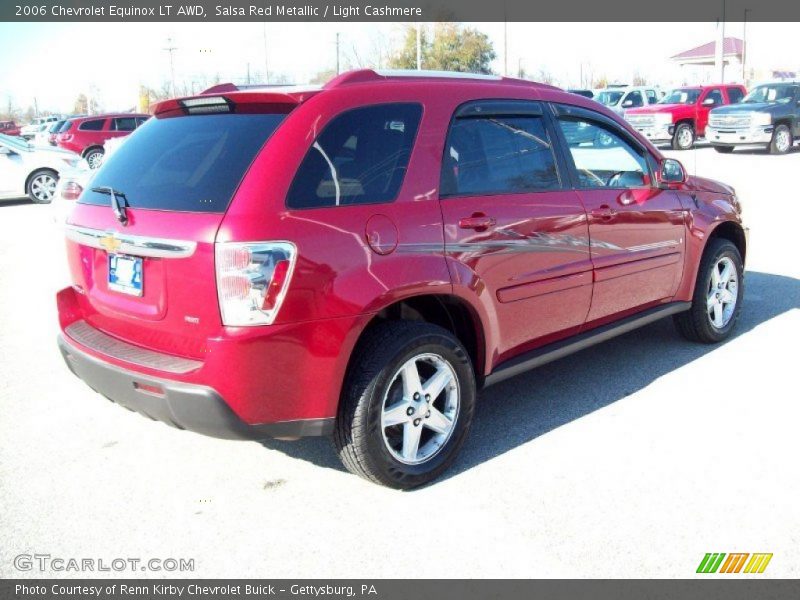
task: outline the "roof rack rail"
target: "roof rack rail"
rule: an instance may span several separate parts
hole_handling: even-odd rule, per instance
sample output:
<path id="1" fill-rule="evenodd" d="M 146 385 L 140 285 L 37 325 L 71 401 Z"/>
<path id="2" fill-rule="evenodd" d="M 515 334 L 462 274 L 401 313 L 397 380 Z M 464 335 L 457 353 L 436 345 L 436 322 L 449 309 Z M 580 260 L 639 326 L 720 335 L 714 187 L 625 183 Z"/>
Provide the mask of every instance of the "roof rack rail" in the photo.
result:
<path id="1" fill-rule="evenodd" d="M 505 79 L 498 75 L 432 70 L 385 70 L 361 69 L 363 70 L 350 71 L 337 76 L 325 84 L 324 89 L 331 89 L 351 84 L 371 82 L 391 79 L 414 78 L 446 79 L 469 80 L 500 81 Z"/>

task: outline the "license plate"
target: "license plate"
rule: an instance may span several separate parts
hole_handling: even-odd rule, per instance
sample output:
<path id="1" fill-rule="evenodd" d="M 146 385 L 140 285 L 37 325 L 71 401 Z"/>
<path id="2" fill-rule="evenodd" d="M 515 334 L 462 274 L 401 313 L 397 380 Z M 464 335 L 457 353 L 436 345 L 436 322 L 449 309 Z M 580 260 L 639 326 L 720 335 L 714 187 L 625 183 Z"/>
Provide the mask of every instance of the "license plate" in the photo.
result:
<path id="1" fill-rule="evenodd" d="M 142 258 L 122 255 L 108 254 L 108 285 L 109 289 L 126 294 L 137 296 L 142 296 L 143 290 L 143 268 Z"/>

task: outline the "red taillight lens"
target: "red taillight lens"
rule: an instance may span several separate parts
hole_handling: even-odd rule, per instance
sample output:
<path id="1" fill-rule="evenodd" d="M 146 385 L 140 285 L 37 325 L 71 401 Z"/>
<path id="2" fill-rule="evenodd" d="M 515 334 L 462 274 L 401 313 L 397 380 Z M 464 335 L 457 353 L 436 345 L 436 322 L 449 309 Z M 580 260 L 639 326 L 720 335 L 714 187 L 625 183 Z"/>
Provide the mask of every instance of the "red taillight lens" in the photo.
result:
<path id="1" fill-rule="evenodd" d="M 274 309 L 286 282 L 291 264 L 290 260 L 281 260 L 275 265 L 270 283 L 267 287 L 261 309 L 269 311 Z"/>
<path id="2" fill-rule="evenodd" d="M 66 200 L 77 200 L 82 193 L 83 189 L 78 183 L 73 181 L 69 181 L 62 186 L 61 193 L 61 197 Z"/>

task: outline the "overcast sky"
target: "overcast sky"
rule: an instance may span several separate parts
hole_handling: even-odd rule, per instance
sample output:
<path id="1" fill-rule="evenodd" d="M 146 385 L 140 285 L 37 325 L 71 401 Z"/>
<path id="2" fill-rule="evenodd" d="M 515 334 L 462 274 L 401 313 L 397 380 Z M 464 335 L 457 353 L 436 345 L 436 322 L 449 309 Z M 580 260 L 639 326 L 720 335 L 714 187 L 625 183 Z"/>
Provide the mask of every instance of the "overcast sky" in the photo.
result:
<path id="1" fill-rule="evenodd" d="M 16 24 L 4 23 L 0 25 L 0 101 L 5 105 L 9 96 L 16 105 L 26 108 L 36 96 L 40 110 L 70 111 L 79 92 L 94 94 L 107 111 L 135 107 L 140 83 L 157 89 L 170 79 L 169 55 L 164 49 L 170 36 L 173 40 L 176 81 L 200 87 L 218 75 L 222 81 L 243 81 L 249 64 L 252 79 L 264 80 L 265 50 L 270 73 L 296 83 L 306 82 L 317 72 L 335 68 L 335 38 L 339 32 L 343 66 L 347 60 L 366 63 L 388 53 L 390 44 L 399 40 L 404 26 L 395 24 L 267 23 L 140 23 Z M 508 24 L 508 74 L 515 75 L 520 65 L 534 75 L 542 68 L 553 75 L 560 86 L 578 86 L 581 72 L 607 76 L 610 81 L 629 81 L 636 71 L 668 87 L 679 74 L 668 58 L 687 49 L 716 39 L 716 23 L 607 24 L 603 23 L 512 23 Z M 796 24 L 750 23 L 747 28 L 749 64 L 757 67 L 792 70 L 800 69 L 800 50 L 796 43 Z M 504 69 L 503 23 L 470 23 L 489 35 L 499 56 L 492 67 L 500 74 Z M 727 23 L 725 35 L 742 37 L 742 23 Z"/>

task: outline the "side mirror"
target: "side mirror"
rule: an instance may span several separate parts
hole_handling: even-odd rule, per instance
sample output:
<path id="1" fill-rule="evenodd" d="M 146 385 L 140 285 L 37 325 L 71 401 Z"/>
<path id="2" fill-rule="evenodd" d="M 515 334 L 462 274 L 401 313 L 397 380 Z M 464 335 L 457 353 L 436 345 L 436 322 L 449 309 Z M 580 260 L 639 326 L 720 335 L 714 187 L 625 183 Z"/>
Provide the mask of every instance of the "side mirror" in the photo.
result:
<path id="1" fill-rule="evenodd" d="M 633 102 L 632 100 L 628 99 L 629 100 L 625 100 L 622 104 L 622 107 L 625 108 L 632 107 L 634 103 Z"/>
<path id="2" fill-rule="evenodd" d="M 8 155 L 11 154 L 11 150 L 8 148 L 4 146 L 0 146 L 0 154 Z"/>
<path id="3" fill-rule="evenodd" d="M 705 106 L 711 106 L 715 105 L 715 100 L 712 98 L 708 97 L 703 100 L 702 105 Z"/>
<path id="4" fill-rule="evenodd" d="M 674 159 L 666 158 L 660 162 L 658 174 L 657 173 L 658 186 L 662 189 L 672 189 L 686 182 L 686 173 L 680 162 Z"/>

